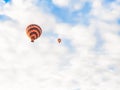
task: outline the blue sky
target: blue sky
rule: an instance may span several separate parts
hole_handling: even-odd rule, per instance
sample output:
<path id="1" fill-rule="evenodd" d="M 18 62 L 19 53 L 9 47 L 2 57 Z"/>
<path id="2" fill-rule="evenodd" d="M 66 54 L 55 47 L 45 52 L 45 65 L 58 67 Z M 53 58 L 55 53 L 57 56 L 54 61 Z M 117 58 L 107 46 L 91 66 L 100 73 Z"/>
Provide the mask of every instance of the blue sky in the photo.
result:
<path id="1" fill-rule="evenodd" d="M 120 84 L 119 86 L 120 78 L 120 64 L 119 66 L 120 54 L 120 1 L 118 0 L 0 0 L 0 48 L 1 46 L 0 53 L 0 90 L 10 90 L 8 89 L 17 90 L 27 90 L 25 89 L 32 90 L 120 90 Z M 32 44 L 27 36 L 25 31 L 27 26 L 33 23 L 39 25 L 42 29 L 42 33 L 40 37 Z M 59 44 L 57 41 L 58 38 L 62 38 L 62 42 Z"/>
<path id="2" fill-rule="evenodd" d="M 11 18 L 5 15 L 2 15 L 1 13 L 0 17 L 0 21 L 4 21 L 12 19 Z"/>
<path id="3" fill-rule="evenodd" d="M 104 0 L 104 3 L 108 4 L 109 3 L 115 2 L 117 0 Z"/>
<path id="4" fill-rule="evenodd" d="M 67 23 L 74 24 L 80 23 L 84 25 L 89 24 L 89 17 L 90 19 L 89 13 L 91 9 L 91 3 L 87 1 L 83 3 L 83 4 L 82 8 L 79 9 L 71 12 L 70 8 L 68 7 L 62 7 L 62 8 L 58 6 L 51 2 L 53 1 L 50 0 L 46 1 L 42 0 L 44 1 L 40 1 L 36 3 L 41 6 L 41 4 L 43 4 L 44 2 L 45 6 L 45 10 L 47 10 L 51 13 L 57 18 L 59 22 L 63 22 Z M 71 9 L 73 6 L 71 3 L 70 5 Z M 74 4 L 76 4 L 75 2 Z M 79 15 L 80 14 L 82 15 Z M 78 19 L 79 18 L 81 19 Z"/>
<path id="5" fill-rule="evenodd" d="M 10 0 L 4 0 L 6 2 L 4 3 L 8 3 L 12 1 Z"/>

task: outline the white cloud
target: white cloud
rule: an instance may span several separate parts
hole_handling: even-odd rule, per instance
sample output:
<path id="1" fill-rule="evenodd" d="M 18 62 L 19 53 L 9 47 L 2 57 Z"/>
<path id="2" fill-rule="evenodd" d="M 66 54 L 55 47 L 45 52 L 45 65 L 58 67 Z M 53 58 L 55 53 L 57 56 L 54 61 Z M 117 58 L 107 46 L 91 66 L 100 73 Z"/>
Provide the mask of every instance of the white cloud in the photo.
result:
<path id="1" fill-rule="evenodd" d="M 67 7 L 70 3 L 69 4 L 70 0 L 52 0 L 52 1 L 56 6 L 63 7 Z"/>
<path id="2" fill-rule="evenodd" d="M 108 22 L 105 20 L 111 21 L 119 17 L 117 11 L 120 7 L 114 5 L 113 14 L 111 13 L 111 11 L 102 6 L 100 1 L 93 2 L 93 7 L 90 15 L 94 15 L 95 17 L 90 19 L 90 25 L 86 26 L 83 26 L 79 24 L 73 25 L 58 22 L 56 18 L 52 14 L 42 10 L 44 7 L 39 8 L 33 4 L 33 0 L 21 0 L 19 1 L 13 0 L 11 4 L 3 6 L 3 9 L 0 9 L 0 12 L 5 15 L 9 16 L 12 20 L 5 21 L 0 23 L 0 52 L 0 89 L 9 90 L 9 89 L 16 90 L 27 90 L 25 89 L 34 90 L 32 89 L 40 90 L 38 89 L 47 90 L 88 90 L 101 90 L 105 89 L 114 90 L 120 90 L 119 82 L 120 84 L 119 74 L 120 68 L 119 61 L 120 47 L 119 49 L 120 43 L 120 37 L 115 34 L 119 31 L 119 27 L 116 23 Z M 29 42 L 29 38 L 26 36 L 25 29 L 27 25 L 32 23 L 35 23 L 41 26 L 43 30 L 42 36 L 37 40 L 33 43 Z M 94 49 L 96 42 L 96 38 L 94 34 L 98 29 L 102 36 L 101 36 L 105 41 L 103 46 L 104 52 L 99 54 L 92 50 Z M 64 44 L 64 39 L 69 39 L 72 45 L 75 50 L 74 52 L 69 52 L 68 48 Z M 57 40 L 56 36 L 45 36 L 49 31 L 56 34 L 62 38 L 62 43 L 58 45 Z M 61 7 L 61 6 L 65 6 L 69 5 L 66 0 L 64 5 L 64 1 L 56 1 L 54 3 Z M 112 14 L 109 16 L 104 16 L 104 15 Z M 102 15 L 99 15 L 101 11 L 103 15 Z"/>
<path id="3" fill-rule="evenodd" d="M 116 21 L 114 20 L 118 19 L 119 15 L 118 10 L 119 12 L 119 8 L 120 8 L 118 4 L 114 2 L 114 3 L 109 4 L 111 5 L 104 5 L 103 6 L 102 1 L 97 0 L 93 2 L 92 3 L 92 8 L 91 15 L 95 16 L 96 18 L 106 21 L 110 21 L 108 22 L 112 21 Z M 98 13 L 98 11 L 99 11 L 99 12 Z"/>

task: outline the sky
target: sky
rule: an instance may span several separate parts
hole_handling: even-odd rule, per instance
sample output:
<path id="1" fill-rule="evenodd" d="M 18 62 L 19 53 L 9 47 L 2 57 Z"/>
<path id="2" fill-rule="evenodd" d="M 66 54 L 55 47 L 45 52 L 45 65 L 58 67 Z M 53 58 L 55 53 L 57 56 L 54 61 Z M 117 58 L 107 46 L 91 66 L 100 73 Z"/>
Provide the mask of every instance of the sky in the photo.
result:
<path id="1" fill-rule="evenodd" d="M 0 90 L 120 90 L 120 0 L 0 0 L 0 62 Z M 37 24 L 42 28 L 42 32 L 41 37 L 37 39 L 34 43 L 31 43 L 30 40 L 26 34 L 26 27 L 31 24 Z M 61 38 L 63 40 L 60 44 L 57 42 L 57 38 Z"/>

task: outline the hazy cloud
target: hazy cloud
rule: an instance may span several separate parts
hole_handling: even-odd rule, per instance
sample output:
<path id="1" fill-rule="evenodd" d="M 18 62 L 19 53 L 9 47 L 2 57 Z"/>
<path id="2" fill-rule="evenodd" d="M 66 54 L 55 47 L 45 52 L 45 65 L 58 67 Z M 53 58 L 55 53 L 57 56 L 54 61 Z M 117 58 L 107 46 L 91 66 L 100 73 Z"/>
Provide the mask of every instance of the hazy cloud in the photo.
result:
<path id="1" fill-rule="evenodd" d="M 120 57 L 119 58 L 120 52 L 120 34 L 119 36 L 120 29 L 119 22 L 120 16 L 119 12 L 120 8 L 119 4 L 119 0 L 93 0 L 95 1 L 89 0 L 75 0 L 74 2 L 70 0 L 65 1 L 63 0 L 40 1 L 36 0 L 12 0 L 11 3 L 6 3 L 2 0 L 0 0 L 0 48 L 0 89 L 9 90 L 9 89 L 16 90 L 34 90 L 32 89 L 40 90 L 38 89 L 47 90 L 106 90 L 120 90 L 120 78 L 119 80 L 120 74 L 120 67 L 119 63 Z M 41 37 L 34 42 L 36 43 L 31 43 L 25 32 L 26 26 L 32 23 L 40 25 L 43 31 Z M 56 43 L 59 36 L 62 40 L 61 44 Z M 60 10 L 62 14 L 58 15 L 58 13 L 60 12 L 55 10 Z M 66 9 L 67 13 L 63 11 Z"/>

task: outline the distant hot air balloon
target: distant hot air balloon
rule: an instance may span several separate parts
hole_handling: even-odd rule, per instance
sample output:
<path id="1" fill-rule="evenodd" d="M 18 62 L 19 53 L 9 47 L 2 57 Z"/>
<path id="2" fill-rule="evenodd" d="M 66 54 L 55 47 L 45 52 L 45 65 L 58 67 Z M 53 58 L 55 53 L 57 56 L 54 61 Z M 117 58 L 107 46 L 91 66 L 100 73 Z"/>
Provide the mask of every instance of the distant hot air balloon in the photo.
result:
<path id="1" fill-rule="evenodd" d="M 61 39 L 59 38 L 57 39 L 58 43 L 61 43 Z"/>
<path id="2" fill-rule="evenodd" d="M 34 24 L 29 24 L 31 25 L 27 26 L 26 31 L 26 33 L 31 40 L 31 42 L 34 42 L 34 40 L 40 37 L 42 32 L 41 26 L 40 28 L 38 25 Z"/>

